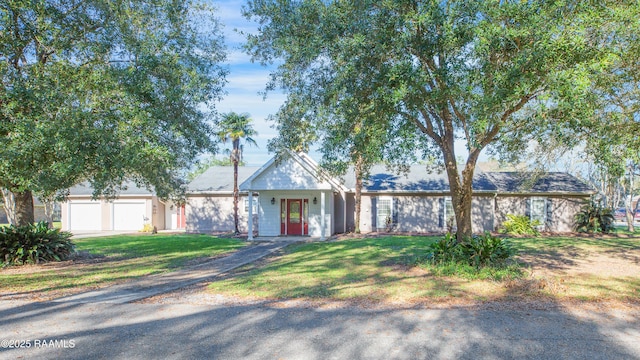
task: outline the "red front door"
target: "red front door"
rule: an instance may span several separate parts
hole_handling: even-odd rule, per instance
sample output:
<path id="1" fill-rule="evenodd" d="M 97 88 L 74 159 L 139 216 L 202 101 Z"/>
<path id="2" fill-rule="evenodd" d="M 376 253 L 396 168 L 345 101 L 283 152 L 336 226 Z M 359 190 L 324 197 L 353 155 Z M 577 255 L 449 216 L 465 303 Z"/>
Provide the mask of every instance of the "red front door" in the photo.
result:
<path id="1" fill-rule="evenodd" d="M 287 199 L 287 235 L 302 235 L 303 224 L 302 209 L 302 199 Z"/>

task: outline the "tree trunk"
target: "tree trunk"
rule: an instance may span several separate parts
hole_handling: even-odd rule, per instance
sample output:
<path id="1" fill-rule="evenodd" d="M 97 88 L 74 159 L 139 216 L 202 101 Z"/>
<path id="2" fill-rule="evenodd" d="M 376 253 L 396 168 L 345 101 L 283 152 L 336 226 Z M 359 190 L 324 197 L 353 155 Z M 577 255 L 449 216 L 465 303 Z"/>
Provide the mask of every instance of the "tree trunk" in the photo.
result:
<path id="1" fill-rule="evenodd" d="M 354 229 L 354 233 L 358 234 L 362 231 L 360 229 L 361 207 L 361 192 L 363 183 L 362 178 L 362 158 L 363 157 L 359 156 L 355 164 L 354 170 L 355 170 L 356 185 L 355 188 L 355 210 Z"/>
<path id="2" fill-rule="evenodd" d="M 234 180 L 233 197 L 234 219 L 234 230 L 236 236 L 240 234 L 239 230 L 238 207 L 239 196 L 238 181 L 238 174 L 239 152 L 239 139 L 233 139 L 233 153 L 232 158 L 234 169 Z M 252 207 L 252 204 L 248 205 Z"/>
<path id="3" fill-rule="evenodd" d="M 630 165 L 629 170 L 629 189 L 628 193 L 629 199 L 628 203 L 626 207 L 626 212 L 628 231 L 633 234 L 635 230 L 634 225 L 635 214 L 635 210 L 636 206 L 633 206 L 633 200 L 634 178 L 634 172 L 632 167 Z"/>
<path id="4" fill-rule="evenodd" d="M 10 191 L 4 188 L 1 189 L 3 200 L 3 207 L 8 221 L 10 225 L 15 225 L 17 221 L 16 222 L 15 208 L 16 210 L 15 203 L 15 198 L 14 194 Z"/>
<path id="5" fill-rule="evenodd" d="M 34 209 L 33 196 L 31 191 L 25 190 L 26 191 L 14 193 L 15 201 L 15 206 L 16 226 L 22 226 L 32 224 L 34 223 Z"/>
<path id="6" fill-rule="evenodd" d="M 445 162 L 445 166 L 449 183 L 452 202 L 457 227 L 456 236 L 456 241 L 461 242 L 472 236 L 472 223 L 471 214 L 472 196 L 473 192 L 472 188 L 475 165 L 480 151 L 476 149 L 470 152 L 464 169 L 462 172 L 462 179 L 458 172 L 458 168 L 455 156 L 453 131 L 450 136 L 443 140 L 441 147 Z"/>
<path id="7" fill-rule="evenodd" d="M 54 206 L 55 204 L 53 200 L 49 199 L 43 199 L 42 202 L 44 206 L 44 212 L 45 218 L 48 224 L 49 228 L 53 228 L 53 222 Z"/>

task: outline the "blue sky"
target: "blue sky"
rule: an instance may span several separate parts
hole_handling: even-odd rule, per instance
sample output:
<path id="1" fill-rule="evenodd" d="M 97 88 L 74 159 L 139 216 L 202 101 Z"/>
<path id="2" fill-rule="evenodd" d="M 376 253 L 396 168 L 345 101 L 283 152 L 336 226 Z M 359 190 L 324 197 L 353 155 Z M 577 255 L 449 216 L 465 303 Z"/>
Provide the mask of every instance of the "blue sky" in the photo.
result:
<path id="1" fill-rule="evenodd" d="M 241 10 L 244 1 L 222 0 L 211 0 L 212 4 L 218 8 L 217 15 L 223 27 L 227 49 L 227 64 L 229 68 L 228 83 L 225 88 L 227 94 L 220 103 L 216 104 L 217 111 L 222 114 L 232 111 L 239 113 L 249 113 L 254 121 L 254 127 L 259 134 L 254 138 L 259 146 L 255 147 L 245 146 L 243 155 L 247 166 L 260 166 L 267 162 L 273 155 L 268 153 L 267 146 L 268 141 L 278 135 L 277 131 L 272 127 L 275 123 L 266 121 L 269 115 L 275 114 L 287 97 L 282 91 L 270 91 L 265 100 L 263 93 L 270 73 L 275 67 L 265 67 L 257 63 L 252 63 L 249 56 L 240 48 L 246 39 L 235 30 L 253 33 L 257 33 L 257 24 L 242 17 Z M 466 150 L 462 141 L 456 141 L 456 155 L 466 157 Z M 316 161 L 320 161 L 320 154 L 312 150 L 310 154 Z M 481 156 L 481 161 L 487 161 L 486 151 Z"/>
<path id="2" fill-rule="evenodd" d="M 269 77 L 269 73 L 274 68 L 266 68 L 257 63 L 251 63 L 249 55 L 245 54 L 240 48 L 245 39 L 235 29 L 243 31 L 256 32 L 257 27 L 255 23 L 249 21 L 240 14 L 243 1 L 230 1 L 211 1 L 218 9 L 217 13 L 220 21 L 224 26 L 225 41 L 227 46 L 229 73 L 227 77 L 228 83 L 225 88 L 227 94 L 221 102 L 216 105 L 217 111 L 222 114 L 232 111 L 239 113 L 249 113 L 254 121 L 254 127 L 259 134 L 254 138 L 258 144 L 258 148 L 248 146 L 244 147 L 244 159 L 247 165 L 256 166 L 262 165 L 270 159 L 272 155 L 268 153 L 267 147 L 268 140 L 276 136 L 278 131 L 270 127 L 274 124 L 266 120 L 270 114 L 275 114 L 284 101 L 286 97 L 281 91 L 268 92 L 266 100 L 262 94 Z"/>

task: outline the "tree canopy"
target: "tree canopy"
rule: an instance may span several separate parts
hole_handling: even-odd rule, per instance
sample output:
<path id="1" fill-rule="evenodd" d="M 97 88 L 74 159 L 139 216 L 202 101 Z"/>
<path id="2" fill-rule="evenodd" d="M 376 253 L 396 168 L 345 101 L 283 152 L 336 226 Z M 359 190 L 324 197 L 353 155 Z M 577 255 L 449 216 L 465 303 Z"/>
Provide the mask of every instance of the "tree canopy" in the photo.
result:
<path id="1" fill-rule="evenodd" d="M 325 106 L 341 106 L 345 88 L 357 89 L 361 103 L 374 104 L 380 117 L 367 119 L 366 126 L 401 129 L 410 142 L 402 144 L 407 152 L 417 149 L 426 157 L 438 159 L 448 175 L 459 240 L 471 234 L 471 208 L 472 180 L 478 158 L 483 150 L 488 149 L 509 159 L 524 153 L 530 141 L 548 138 L 568 139 L 579 130 L 578 123 L 588 109 L 590 77 L 607 66 L 609 57 L 608 47 L 594 41 L 592 27 L 609 21 L 607 4 L 578 1 L 559 2 L 555 1 L 528 2 L 518 1 L 384 1 L 334 2 L 253 0 L 248 3 L 245 15 L 261 23 L 259 34 L 249 37 L 247 48 L 254 58 L 264 62 L 281 61 L 268 87 L 281 86 L 289 92 L 291 100 L 310 99 L 312 111 L 305 109 L 304 115 L 319 114 Z M 307 122 L 319 125 L 312 115 L 302 120 L 278 123 L 281 133 L 291 134 L 288 127 Z M 460 167 L 457 162 L 456 141 L 464 142 L 468 155 Z M 349 129 L 351 119 L 345 118 L 337 126 Z"/>
<path id="2" fill-rule="evenodd" d="M 0 3 L 0 155 L 0 186 L 26 198 L 33 193 L 49 197 L 82 181 L 90 181 L 96 196 L 114 194 L 125 178 L 152 189 L 162 198 L 175 194 L 181 185 L 179 173 L 190 165 L 200 152 L 215 149 L 211 138 L 216 134 L 209 119 L 213 103 L 219 99 L 227 70 L 219 65 L 225 55 L 217 21 L 212 10 L 195 1 L 143 0 L 127 1 L 115 0 L 10 0 Z"/>

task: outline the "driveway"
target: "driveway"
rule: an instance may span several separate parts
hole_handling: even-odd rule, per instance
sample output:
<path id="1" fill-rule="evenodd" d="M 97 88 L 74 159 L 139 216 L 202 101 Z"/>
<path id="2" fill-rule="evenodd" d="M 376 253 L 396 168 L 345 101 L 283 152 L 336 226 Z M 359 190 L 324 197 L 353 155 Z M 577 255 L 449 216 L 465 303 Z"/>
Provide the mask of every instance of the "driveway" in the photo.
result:
<path id="1" fill-rule="evenodd" d="M 545 311 L 532 309 L 500 310 L 471 308 L 394 310 L 338 309 L 320 309 L 301 307 L 280 308 L 267 303 L 248 306 L 209 306 L 189 304 L 146 304 L 20 303 L 12 301 L 0 301 L 0 359 L 30 358 L 49 359 L 383 359 L 612 359 L 640 359 L 640 323 L 638 312 L 618 311 L 573 313 L 561 310 Z"/>

